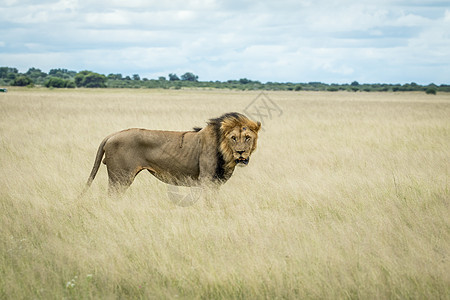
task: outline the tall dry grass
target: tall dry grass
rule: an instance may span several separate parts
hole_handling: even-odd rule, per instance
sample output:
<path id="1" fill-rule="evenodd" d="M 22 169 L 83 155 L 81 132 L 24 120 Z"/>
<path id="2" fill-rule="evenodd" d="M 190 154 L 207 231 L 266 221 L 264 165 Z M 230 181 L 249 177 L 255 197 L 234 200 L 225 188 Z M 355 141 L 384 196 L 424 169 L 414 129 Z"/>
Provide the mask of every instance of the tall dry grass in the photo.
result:
<path id="1" fill-rule="evenodd" d="M 229 111 L 242 111 L 259 93 L 253 92 L 185 90 L 175 91 L 141 90 L 84 90 L 66 91 L 38 89 L 12 89 L 9 93 L 0 95 L 0 299 L 120 298 L 233 298 L 273 298 L 450 299 L 450 220 L 449 216 L 450 94 L 432 96 L 416 93 L 339 93 L 271 92 L 267 95 L 283 109 L 283 115 L 265 121 L 258 148 L 248 167 L 237 169 L 231 180 L 224 185 L 211 208 L 200 201 L 189 207 L 177 207 L 168 199 L 166 186 L 147 173 L 141 173 L 122 199 L 110 199 L 106 196 L 107 182 L 106 170 L 103 165 L 87 197 L 76 200 L 90 171 L 98 145 L 106 134 L 129 127 L 181 130 L 203 125 L 207 119 Z"/>

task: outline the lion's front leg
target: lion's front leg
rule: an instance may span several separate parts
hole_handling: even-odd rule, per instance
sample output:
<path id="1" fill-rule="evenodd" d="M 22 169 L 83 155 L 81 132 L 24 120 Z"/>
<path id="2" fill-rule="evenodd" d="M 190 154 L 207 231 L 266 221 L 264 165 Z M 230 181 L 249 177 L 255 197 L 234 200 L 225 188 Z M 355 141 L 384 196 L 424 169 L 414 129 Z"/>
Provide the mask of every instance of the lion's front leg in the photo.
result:
<path id="1" fill-rule="evenodd" d="M 205 204 L 208 208 L 212 208 L 216 205 L 217 205 L 218 194 L 220 187 L 218 184 L 212 184 L 207 186 L 205 185 L 202 189 L 202 200 L 203 198 Z"/>
<path id="2" fill-rule="evenodd" d="M 217 166 L 217 162 L 215 159 L 211 159 L 211 155 L 201 155 L 199 163 L 200 168 L 199 177 L 200 186 L 202 187 L 202 197 L 208 207 L 212 207 L 213 202 L 216 198 L 220 185 L 215 178 Z"/>

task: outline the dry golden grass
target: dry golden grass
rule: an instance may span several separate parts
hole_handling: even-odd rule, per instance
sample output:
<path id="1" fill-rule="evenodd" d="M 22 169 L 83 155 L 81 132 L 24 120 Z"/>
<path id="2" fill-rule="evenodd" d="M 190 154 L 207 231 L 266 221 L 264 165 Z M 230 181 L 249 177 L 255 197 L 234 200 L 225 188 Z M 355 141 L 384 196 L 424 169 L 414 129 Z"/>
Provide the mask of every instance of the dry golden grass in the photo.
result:
<path id="1" fill-rule="evenodd" d="M 211 208 L 200 201 L 189 207 L 178 207 L 168 199 L 166 186 L 147 173 L 141 173 L 122 199 L 108 199 L 106 170 L 103 165 L 87 196 L 76 201 L 90 171 L 98 145 L 107 134 L 129 127 L 143 127 L 153 129 L 187 130 L 195 126 L 203 126 L 207 119 L 229 111 L 242 111 L 259 93 L 253 92 L 187 90 L 172 91 L 151 90 L 83 90 L 11 89 L 9 93 L 0 95 L 0 299 L 123 298 L 203 298 L 207 299 L 236 298 L 273 298 L 450 299 L 450 220 L 449 215 L 450 95 L 429 96 L 424 93 L 345 93 L 269 92 L 268 96 L 283 109 L 283 115 L 265 121 L 258 147 L 248 167 L 237 169 L 231 180 L 224 185 Z"/>

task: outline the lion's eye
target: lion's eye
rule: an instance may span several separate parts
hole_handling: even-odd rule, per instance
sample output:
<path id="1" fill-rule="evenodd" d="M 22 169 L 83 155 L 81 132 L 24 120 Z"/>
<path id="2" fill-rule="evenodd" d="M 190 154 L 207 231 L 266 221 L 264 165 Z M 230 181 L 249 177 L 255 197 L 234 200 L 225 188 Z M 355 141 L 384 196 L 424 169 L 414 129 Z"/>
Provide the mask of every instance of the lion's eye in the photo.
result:
<path id="1" fill-rule="evenodd" d="M 250 136 L 246 136 L 245 139 L 246 142 L 250 141 L 251 137 Z"/>
<path id="2" fill-rule="evenodd" d="M 237 141 L 237 140 L 236 136 L 232 136 L 231 138 L 233 141 Z"/>

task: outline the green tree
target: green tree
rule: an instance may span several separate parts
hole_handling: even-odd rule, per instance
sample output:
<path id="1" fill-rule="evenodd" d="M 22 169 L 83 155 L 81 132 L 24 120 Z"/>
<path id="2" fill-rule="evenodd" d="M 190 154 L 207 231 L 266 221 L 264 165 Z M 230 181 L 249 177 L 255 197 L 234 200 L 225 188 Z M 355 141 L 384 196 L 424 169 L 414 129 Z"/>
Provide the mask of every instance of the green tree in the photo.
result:
<path id="1" fill-rule="evenodd" d="M 84 83 L 83 83 L 85 76 L 91 71 L 82 71 L 78 73 L 77 74 L 74 78 L 76 86 L 79 87 L 83 87 L 84 85 Z"/>
<path id="2" fill-rule="evenodd" d="M 186 73 L 181 76 L 181 80 L 185 81 L 189 81 L 196 82 L 198 81 L 198 76 L 193 74 L 194 73 L 188 72 Z"/>
<path id="3" fill-rule="evenodd" d="M 9 78 L 9 74 L 14 74 L 14 78 L 13 79 L 18 75 L 18 69 L 14 68 L 6 67 L 0 67 L 0 78 Z"/>
<path id="4" fill-rule="evenodd" d="M 138 81 L 140 80 L 140 76 L 138 74 L 134 74 L 132 75 L 133 79 L 133 80 Z"/>
<path id="5" fill-rule="evenodd" d="M 47 74 L 46 73 L 41 71 L 40 69 L 32 67 L 33 68 L 29 68 L 29 70 L 24 74 L 27 76 L 35 83 L 38 84 L 43 84 L 47 76 Z"/>
<path id="6" fill-rule="evenodd" d="M 16 77 L 13 82 L 12 85 L 15 86 L 25 86 L 32 85 L 33 83 L 33 82 L 28 76 L 24 75 L 19 75 L 21 76 Z"/>
<path id="7" fill-rule="evenodd" d="M 0 67 L 0 84 L 3 85 L 10 85 L 15 79 L 19 74 L 17 69 L 15 68 L 4 67 Z"/>
<path id="8" fill-rule="evenodd" d="M 169 80 L 172 81 L 176 81 L 180 80 L 178 76 L 176 74 L 172 74 L 172 73 L 167 76 L 169 76 Z"/>
<path id="9" fill-rule="evenodd" d="M 247 84 L 252 82 L 252 81 L 246 78 L 241 78 L 239 81 L 239 83 L 243 84 Z"/>
<path id="10" fill-rule="evenodd" d="M 119 74 L 111 74 L 113 73 L 110 74 L 107 76 L 108 80 L 121 80 L 123 79 L 122 74 L 118 73 Z"/>
<path id="11" fill-rule="evenodd" d="M 66 69 L 52 69 L 49 71 L 49 75 L 55 77 L 57 77 L 65 79 L 73 78 L 76 76 L 77 72 L 73 71 L 70 71 Z"/>
<path id="12" fill-rule="evenodd" d="M 106 87 L 106 78 L 104 75 L 100 74 L 90 71 L 80 71 L 75 77 L 75 83 L 77 87 L 98 88 L 102 88 Z"/>

